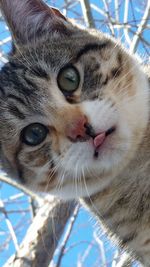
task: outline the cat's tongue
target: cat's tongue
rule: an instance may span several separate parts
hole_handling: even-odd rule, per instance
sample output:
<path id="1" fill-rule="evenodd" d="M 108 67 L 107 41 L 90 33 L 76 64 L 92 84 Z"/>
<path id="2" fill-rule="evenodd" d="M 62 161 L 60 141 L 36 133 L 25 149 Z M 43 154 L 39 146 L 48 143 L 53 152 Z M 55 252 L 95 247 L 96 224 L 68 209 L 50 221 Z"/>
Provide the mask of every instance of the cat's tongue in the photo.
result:
<path id="1" fill-rule="evenodd" d="M 102 145 L 102 144 L 104 141 L 106 137 L 106 133 L 104 132 L 99 134 L 93 139 L 95 140 L 93 140 L 95 148 L 97 148 Z"/>

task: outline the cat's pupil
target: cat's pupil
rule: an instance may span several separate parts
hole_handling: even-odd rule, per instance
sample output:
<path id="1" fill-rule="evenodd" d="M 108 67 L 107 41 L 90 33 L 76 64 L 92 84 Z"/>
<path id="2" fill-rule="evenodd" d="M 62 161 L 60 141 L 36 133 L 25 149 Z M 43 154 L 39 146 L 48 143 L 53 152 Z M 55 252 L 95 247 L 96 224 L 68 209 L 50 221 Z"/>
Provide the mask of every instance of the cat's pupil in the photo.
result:
<path id="1" fill-rule="evenodd" d="M 59 88 L 63 91 L 72 92 L 78 89 L 79 84 L 80 80 L 80 78 L 78 70 L 73 66 L 67 66 L 60 70 L 60 72 L 59 72 L 57 80 Z"/>
<path id="2" fill-rule="evenodd" d="M 44 141 L 46 137 L 48 132 L 48 128 L 45 126 L 39 123 L 34 123 L 32 124 L 31 124 L 27 126 L 22 130 L 21 137 L 22 142 L 30 146 L 34 146 L 38 145 Z"/>

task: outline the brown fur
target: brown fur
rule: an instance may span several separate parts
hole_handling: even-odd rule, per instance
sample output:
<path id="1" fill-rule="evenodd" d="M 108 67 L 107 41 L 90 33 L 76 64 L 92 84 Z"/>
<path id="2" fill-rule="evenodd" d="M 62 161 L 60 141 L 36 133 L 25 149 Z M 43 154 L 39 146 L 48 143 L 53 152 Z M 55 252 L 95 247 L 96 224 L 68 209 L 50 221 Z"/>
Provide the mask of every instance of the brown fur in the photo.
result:
<path id="1" fill-rule="evenodd" d="M 1 168 L 15 180 L 36 191 L 48 192 L 63 198 L 82 198 L 81 202 L 100 220 L 109 234 L 119 241 L 120 245 L 127 249 L 146 267 L 150 267 L 150 184 L 149 180 L 150 168 L 149 90 L 148 77 L 148 66 L 144 70 L 138 61 L 131 55 L 115 40 L 95 30 L 84 30 L 74 25 L 57 10 L 49 8 L 40 0 L 0 0 L 1 8 L 14 38 L 14 48 L 9 57 L 9 61 L 2 69 L 0 73 L 1 84 L 0 89 L 0 160 Z M 72 91 L 66 87 L 63 91 L 58 81 L 59 73 L 65 69 L 77 70 L 78 88 Z M 39 144 L 29 144 L 25 139 L 24 133 L 25 129 L 34 125 L 35 123 L 44 127 L 46 134 Z M 96 146 L 96 142 L 103 136 L 105 141 Z M 35 141 L 38 134 L 33 134 Z"/>

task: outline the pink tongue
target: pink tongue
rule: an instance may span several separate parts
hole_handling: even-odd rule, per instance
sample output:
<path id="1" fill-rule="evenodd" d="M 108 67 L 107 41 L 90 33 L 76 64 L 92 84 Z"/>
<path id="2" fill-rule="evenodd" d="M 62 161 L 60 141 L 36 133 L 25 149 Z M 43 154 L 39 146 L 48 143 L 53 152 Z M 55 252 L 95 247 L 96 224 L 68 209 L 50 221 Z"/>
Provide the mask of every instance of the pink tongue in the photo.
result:
<path id="1" fill-rule="evenodd" d="M 94 145 L 96 148 L 100 146 L 103 142 L 104 141 L 106 136 L 105 132 L 98 134 L 94 139 Z"/>

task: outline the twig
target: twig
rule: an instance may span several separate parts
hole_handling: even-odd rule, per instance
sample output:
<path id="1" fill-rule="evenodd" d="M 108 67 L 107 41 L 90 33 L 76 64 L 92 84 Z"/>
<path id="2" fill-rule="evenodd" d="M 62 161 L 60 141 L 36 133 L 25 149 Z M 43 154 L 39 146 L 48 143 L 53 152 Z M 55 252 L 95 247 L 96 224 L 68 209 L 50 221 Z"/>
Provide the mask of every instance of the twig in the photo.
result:
<path id="1" fill-rule="evenodd" d="M 99 246 L 102 260 L 102 265 L 103 267 L 107 267 L 106 258 L 105 254 L 104 245 L 103 243 L 99 238 L 96 233 L 95 231 L 93 234 L 93 235 L 96 241 Z"/>
<path id="2" fill-rule="evenodd" d="M 140 36 L 141 36 L 148 22 L 148 18 L 150 17 L 150 0 L 147 1 L 147 6 L 146 6 L 144 14 L 140 24 L 138 28 L 131 44 L 130 51 L 131 53 L 135 53 L 136 50 L 140 40 Z"/>
<path id="3" fill-rule="evenodd" d="M 118 0 L 114 0 L 115 8 L 115 15 L 116 21 L 119 21 L 119 5 Z"/>
<path id="4" fill-rule="evenodd" d="M 13 242 L 16 250 L 17 252 L 19 249 L 18 241 L 14 230 L 12 225 L 8 217 L 7 213 L 5 209 L 4 204 L 2 200 L 0 200 L 0 211 L 4 214 L 6 223 L 8 228 Z"/>
<path id="5" fill-rule="evenodd" d="M 29 209 L 25 209 L 19 210 L 15 209 L 17 210 L 13 209 L 15 210 L 6 210 L 7 215 L 8 214 L 21 213 L 27 213 L 31 210 Z"/>
<path id="6" fill-rule="evenodd" d="M 86 259 L 90 253 L 90 252 L 92 248 L 92 244 L 90 243 L 85 251 L 82 256 L 82 258 L 81 256 L 78 264 L 78 267 L 83 265 Z"/>
<path id="7" fill-rule="evenodd" d="M 9 196 L 8 198 L 4 199 L 3 200 L 4 204 L 6 201 L 7 204 L 10 203 L 12 204 L 12 202 L 17 201 L 19 201 L 17 200 L 23 197 L 24 197 L 24 193 L 22 192 L 14 195 Z"/>
<path id="8" fill-rule="evenodd" d="M 79 209 L 79 205 L 77 205 L 74 210 L 73 214 L 70 220 L 70 222 L 68 226 L 68 229 L 66 231 L 63 241 L 62 241 L 60 253 L 58 259 L 56 266 L 56 267 L 60 267 L 61 265 L 62 258 L 64 254 L 65 248 L 71 233 L 76 219 L 78 214 Z"/>
<path id="9" fill-rule="evenodd" d="M 89 242 L 91 241 L 85 241 L 87 240 L 83 241 L 76 242 L 70 245 L 69 247 L 65 248 L 65 255 L 67 253 L 72 249 L 78 246 L 83 244 L 89 246 L 89 245 L 93 246 L 99 253 L 99 249 L 97 247 L 97 243 L 96 245 L 93 241 Z"/>
<path id="10" fill-rule="evenodd" d="M 103 16 L 107 18 L 107 15 L 105 11 L 104 11 L 100 8 L 95 5 L 96 4 L 91 3 L 91 8 L 92 8 L 96 11 Z"/>
<path id="11" fill-rule="evenodd" d="M 95 24 L 92 14 L 91 8 L 89 2 L 89 0 L 80 0 L 81 5 L 84 18 L 85 22 L 87 27 L 94 28 L 95 28 Z"/>
<path id="12" fill-rule="evenodd" d="M 124 23 L 125 25 L 128 21 L 128 17 L 129 7 L 129 0 L 125 0 L 124 13 Z M 128 27 L 125 27 L 124 30 L 125 37 L 128 44 L 130 45 L 131 44 L 131 40 L 129 36 L 129 34 Z"/>
<path id="13" fill-rule="evenodd" d="M 108 25 L 112 36 L 115 36 L 114 27 L 113 29 L 112 19 L 109 11 L 109 7 L 107 1 L 105 0 L 103 0 L 104 7 L 107 15 L 108 21 Z"/>
<path id="14" fill-rule="evenodd" d="M 38 194 L 32 192 L 16 182 L 8 177 L 4 174 L 1 173 L 0 176 L 0 181 L 1 181 L 10 185 L 14 187 L 15 187 L 20 190 L 27 195 L 28 195 L 34 199 L 38 201 L 41 201 L 42 200 L 42 196 L 41 198 Z"/>
<path id="15" fill-rule="evenodd" d="M 119 21 L 119 4 L 118 0 L 114 0 L 115 8 L 115 17 L 116 21 Z M 119 29 L 117 29 L 118 34 L 119 36 Z"/>

